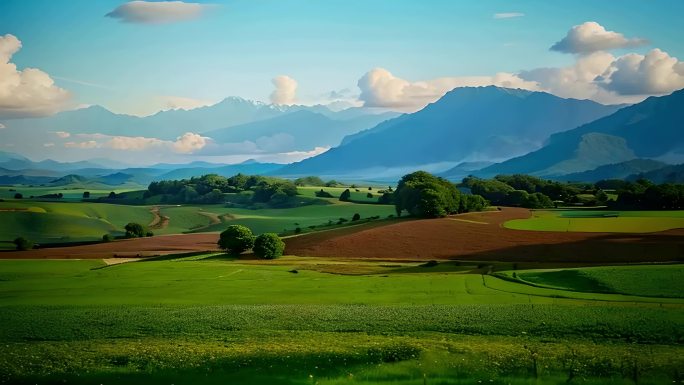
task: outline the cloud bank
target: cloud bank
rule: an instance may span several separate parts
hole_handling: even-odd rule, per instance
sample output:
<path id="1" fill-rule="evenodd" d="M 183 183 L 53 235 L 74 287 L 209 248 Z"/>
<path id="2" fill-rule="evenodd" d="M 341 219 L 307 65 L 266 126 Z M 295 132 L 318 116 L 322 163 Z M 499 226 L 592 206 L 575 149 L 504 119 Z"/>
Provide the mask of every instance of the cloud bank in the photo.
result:
<path id="1" fill-rule="evenodd" d="M 516 18 L 525 16 L 525 14 L 524 13 L 516 12 L 509 12 L 505 13 L 495 13 L 493 16 L 494 19 L 505 19 Z"/>
<path id="2" fill-rule="evenodd" d="M 121 5 L 104 16 L 119 19 L 124 22 L 132 23 L 151 24 L 162 24 L 186 21 L 196 19 L 203 15 L 210 5 L 195 3 L 188 3 L 181 1 L 165 1 L 153 2 L 149 1 L 135 0 Z"/>
<path id="3" fill-rule="evenodd" d="M 71 148 L 87 149 L 98 148 L 105 148 L 123 151 L 141 151 L 151 149 L 167 150 L 177 154 L 191 154 L 205 147 L 208 143 L 210 139 L 195 133 L 188 132 L 172 141 L 164 140 L 156 138 L 144 137 L 118 136 L 114 136 L 97 133 L 93 134 L 78 134 L 73 135 L 83 141 L 72 141 L 64 143 L 64 147 Z M 62 138 L 68 138 L 69 136 L 59 136 Z"/>
<path id="4" fill-rule="evenodd" d="M 18 70 L 15 64 L 10 62 L 13 55 L 21 49 L 22 45 L 20 40 L 12 34 L 0 35 L 0 118 L 20 118 L 50 115 L 67 107 L 71 98 L 70 92 L 56 86 L 48 74 L 38 69 L 32 68 L 26 68 L 22 70 Z"/>

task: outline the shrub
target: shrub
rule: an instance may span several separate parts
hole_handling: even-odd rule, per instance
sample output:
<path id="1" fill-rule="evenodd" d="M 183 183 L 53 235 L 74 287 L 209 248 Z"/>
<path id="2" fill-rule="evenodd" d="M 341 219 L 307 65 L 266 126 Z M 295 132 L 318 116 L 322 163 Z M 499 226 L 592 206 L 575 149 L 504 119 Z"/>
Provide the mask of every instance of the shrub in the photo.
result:
<path id="1" fill-rule="evenodd" d="M 373 198 L 373 194 L 369 192 L 368 194 L 367 192 L 367 198 Z"/>
<path id="2" fill-rule="evenodd" d="M 350 190 L 348 189 L 347 189 L 340 195 L 339 200 L 342 201 L 349 201 L 351 196 Z"/>
<path id="3" fill-rule="evenodd" d="M 109 193 L 108 198 L 111 199 L 115 199 L 117 197 L 115 191 L 114 193 L 113 191 Z"/>
<path id="4" fill-rule="evenodd" d="M 127 224 L 124 228 L 126 232 L 125 237 L 128 238 L 133 238 L 142 237 L 145 235 L 145 231 L 144 227 L 140 224 L 131 222 Z"/>
<path id="5" fill-rule="evenodd" d="M 332 198 L 334 197 L 331 193 L 327 192 L 322 189 L 319 191 L 315 192 L 316 197 L 325 198 Z"/>
<path id="6" fill-rule="evenodd" d="M 86 192 L 83 192 L 82 198 L 86 199 L 90 198 L 90 192 L 88 191 L 84 191 Z"/>
<path id="7" fill-rule="evenodd" d="M 232 254 L 239 254 L 253 247 L 255 242 L 255 240 L 252 231 L 247 227 L 240 225 L 230 225 L 226 230 L 221 233 L 218 243 L 217 243 L 220 248 L 226 250 Z"/>
<path id="8" fill-rule="evenodd" d="M 105 242 L 111 242 L 113 239 L 111 235 L 109 234 L 104 234 L 102 237 L 102 241 Z"/>
<path id="9" fill-rule="evenodd" d="M 20 251 L 30 250 L 34 247 L 34 243 L 31 241 L 23 237 L 19 237 L 15 239 L 14 239 L 13 243 L 16 245 L 16 249 Z"/>
<path id="10" fill-rule="evenodd" d="M 254 254 L 260 258 L 269 259 L 274 259 L 282 256 L 283 252 L 285 248 L 285 243 L 279 238 L 277 234 L 271 233 L 265 233 L 260 235 L 255 239 L 253 248 Z"/>
<path id="11" fill-rule="evenodd" d="M 295 234 L 300 234 L 302 230 L 300 227 L 296 227 L 294 231 Z"/>
<path id="12" fill-rule="evenodd" d="M 355 213 L 352 218 L 352 221 L 357 221 L 361 219 L 360 215 L 359 213 Z"/>
<path id="13" fill-rule="evenodd" d="M 154 233 L 151 231 L 147 231 L 145 234 L 146 237 L 150 237 L 154 236 Z"/>
<path id="14" fill-rule="evenodd" d="M 23 199 L 23 195 L 21 193 L 17 193 L 14 195 L 14 199 Z"/>

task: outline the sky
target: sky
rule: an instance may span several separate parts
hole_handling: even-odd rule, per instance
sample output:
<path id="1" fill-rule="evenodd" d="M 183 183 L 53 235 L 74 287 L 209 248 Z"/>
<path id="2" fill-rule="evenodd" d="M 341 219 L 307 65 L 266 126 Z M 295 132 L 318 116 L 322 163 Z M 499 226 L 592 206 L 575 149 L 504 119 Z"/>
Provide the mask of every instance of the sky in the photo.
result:
<path id="1" fill-rule="evenodd" d="M 650 95 L 662 95 L 684 86 L 684 47 L 681 17 L 684 13 L 684 0 L 565 1 L 527 0 L 476 1 L 352 0 L 235 0 L 158 2 L 109 0 L 1 0 L 0 5 L 0 123 L 5 119 L 41 116 L 90 105 L 100 105 L 114 112 L 143 116 L 173 108 L 189 108 L 215 103 L 230 96 L 279 104 L 329 104 L 375 107 L 412 113 L 456 86 L 489 84 L 550 92 L 559 96 L 594 100 L 605 104 L 635 103 Z"/>

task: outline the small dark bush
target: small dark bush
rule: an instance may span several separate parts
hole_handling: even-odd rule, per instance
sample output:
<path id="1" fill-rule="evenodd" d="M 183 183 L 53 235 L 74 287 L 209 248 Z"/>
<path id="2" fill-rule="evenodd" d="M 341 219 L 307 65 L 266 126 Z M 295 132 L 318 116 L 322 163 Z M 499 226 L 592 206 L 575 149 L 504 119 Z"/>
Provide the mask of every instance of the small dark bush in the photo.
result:
<path id="1" fill-rule="evenodd" d="M 359 213 L 355 213 L 352 218 L 352 221 L 357 221 L 361 219 L 361 217 Z"/>
<path id="2" fill-rule="evenodd" d="M 14 239 L 13 243 L 16 245 L 16 249 L 20 251 L 30 250 L 34 247 L 34 243 L 31 241 L 23 237 L 19 237 L 15 239 Z"/>
<path id="3" fill-rule="evenodd" d="M 367 198 L 373 198 L 373 194 L 371 193 L 367 193 Z"/>
<path id="4" fill-rule="evenodd" d="M 114 239 L 113 238 L 110 234 L 104 234 L 102 237 L 102 241 L 105 242 L 110 242 Z"/>
<path id="5" fill-rule="evenodd" d="M 296 227 L 294 231 L 295 234 L 300 234 L 302 231 L 303 230 L 299 227 Z"/>
<path id="6" fill-rule="evenodd" d="M 150 237 L 154 236 L 154 233 L 150 231 L 147 231 L 145 235 L 146 237 Z"/>
<path id="7" fill-rule="evenodd" d="M 17 193 L 14 195 L 14 199 L 23 199 L 23 195 L 21 193 Z"/>
<path id="8" fill-rule="evenodd" d="M 428 268 L 437 266 L 439 264 L 438 262 L 434 260 L 431 260 L 419 266 Z"/>
<path id="9" fill-rule="evenodd" d="M 285 243 L 279 238 L 277 234 L 271 233 L 265 233 L 260 235 L 255 239 L 253 248 L 254 254 L 261 258 L 268 259 L 274 259 L 282 256 L 283 252 L 285 248 Z"/>

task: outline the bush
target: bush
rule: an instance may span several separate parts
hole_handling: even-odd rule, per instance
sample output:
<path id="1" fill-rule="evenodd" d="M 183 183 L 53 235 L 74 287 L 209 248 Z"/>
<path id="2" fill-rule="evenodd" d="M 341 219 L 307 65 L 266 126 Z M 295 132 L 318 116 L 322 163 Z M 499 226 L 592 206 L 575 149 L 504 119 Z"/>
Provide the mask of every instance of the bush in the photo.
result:
<path id="1" fill-rule="evenodd" d="M 150 231 L 147 231 L 145 234 L 146 237 L 150 237 L 154 236 L 154 233 Z"/>
<path id="2" fill-rule="evenodd" d="M 84 191 L 86 192 L 83 192 L 82 198 L 85 199 L 91 198 L 90 197 L 90 192 L 88 191 Z"/>
<path id="3" fill-rule="evenodd" d="M 301 227 L 296 227 L 294 231 L 295 234 L 300 234 L 302 231 Z"/>
<path id="4" fill-rule="evenodd" d="M 322 189 L 319 191 L 315 192 L 316 197 L 323 198 L 334 198 L 334 197 L 331 193 L 327 192 Z"/>
<path id="5" fill-rule="evenodd" d="M 117 197 L 116 193 L 112 191 L 112 192 L 109 193 L 108 198 L 111 199 L 115 199 Z"/>
<path id="6" fill-rule="evenodd" d="M 277 234 L 271 233 L 265 233 L 258 236 L 254 242 L 254 246 L 253 248 L 254 254 L 260 258 L 269 259 L 274 259 L 282 256 L 283 252 L 285 248 L 285 243 L 279 238 Z"/>
<path id="7" fill-rule="evenodd" d="M 347 189 L 340 195 L 339 200 L 341 201 L 345 201 L 345 202 L 350 200 L 351 194 L 349 189 Z"/>
<path id="8" fill-rule="evenodd" d="M 113 239 L 111 235 L 109 234 L 104 234 L 102 237 L 102 241 L 105 242 L 111 242 Z"/>
<path id="9" fill-rule="evenodd" d="M 128 238 L 133 238 L 142 237 L 145 235 L 145 231 L 144 227 L 140 224 L 131 222 L 127 224 L 124 228 L 126 232 L 125 237 Z"/>
<path id="10" fill-rule="evenodd" d="M 369 192 L 368 194 L 367 192 L 367 198 L 373 198 L 373 194 Z"/>
<path id="11" fill-rule="evenodd" d="M 23 199 L 23 195 L 21 193 L 17 193 L 14 195 L 14 199 Z"/>
<path id="12" fill-rule="evenodd" d="M 239 254 L 253 247 L 255 243 L 255 240 L 252 231 L 247 227 L 240 225 L 230 225 L 227 229 L 220 234 L 220 238 L 217 244 L 222 249 L 226 250 L 232 254 Z"/>
<path id="13" fill-rule="evenodd" d="M 361 219 L 360 215 L 359 213 L 355 213 L 352 218 L 352 221 L 357 221 Z"/>
<path id="14" fill-rule="evenodd" d="M 31 241 L 23 237 L 19 237 L 15 239 L 14 240 L 13 242 L 16 246 L 16 250 L 23 251 L 32 249 L 34 247 L 34 243 Z"/>

